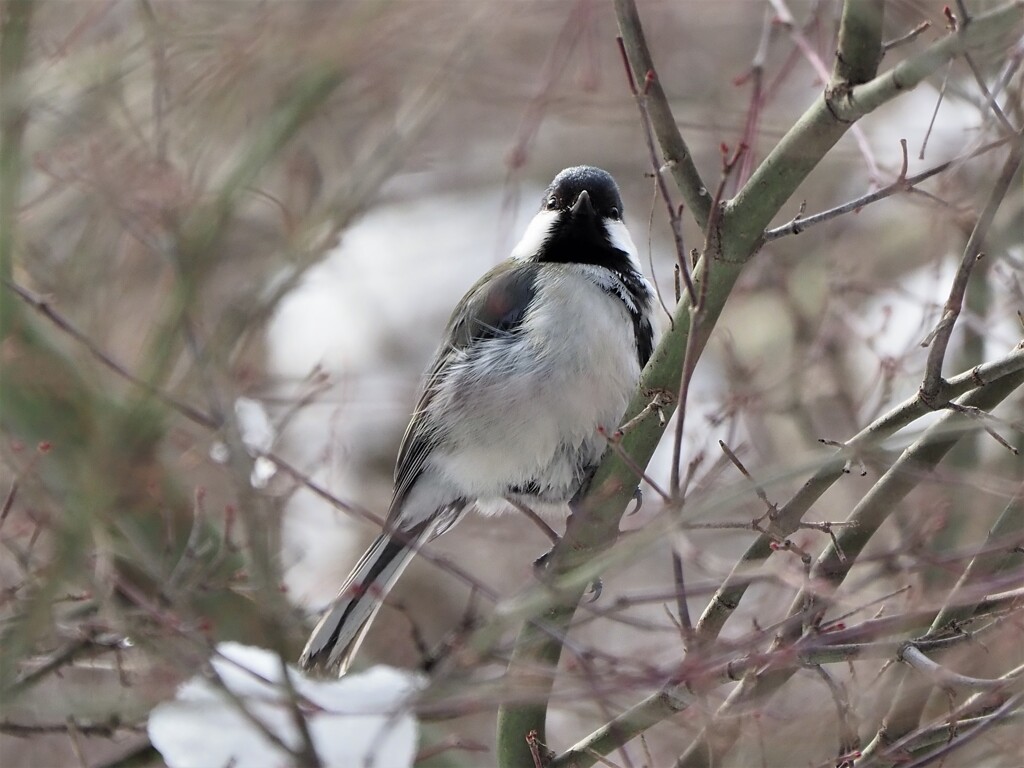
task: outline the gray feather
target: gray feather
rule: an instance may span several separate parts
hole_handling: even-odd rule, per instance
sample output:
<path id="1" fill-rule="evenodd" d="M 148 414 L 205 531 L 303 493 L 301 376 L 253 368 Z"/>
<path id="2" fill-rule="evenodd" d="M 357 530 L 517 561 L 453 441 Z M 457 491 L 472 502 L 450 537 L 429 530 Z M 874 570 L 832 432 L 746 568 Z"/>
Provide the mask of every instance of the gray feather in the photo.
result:
<path id="1" fill-rule="evenodd" d="M 311 635 L 299 660 L 300 666 L 307 670 L 317 670 L 328 673 L 336 669 L 339 676 L 345 674 L 372 621 L 383 603 L 385 597 L 416 553 L 419 544 L 431 535 L 437 524 L 419 526 L 418 530 L 400 538 L 386 532 L 376 539 L 350 573 L 330 609 L 325 612 Z"/>

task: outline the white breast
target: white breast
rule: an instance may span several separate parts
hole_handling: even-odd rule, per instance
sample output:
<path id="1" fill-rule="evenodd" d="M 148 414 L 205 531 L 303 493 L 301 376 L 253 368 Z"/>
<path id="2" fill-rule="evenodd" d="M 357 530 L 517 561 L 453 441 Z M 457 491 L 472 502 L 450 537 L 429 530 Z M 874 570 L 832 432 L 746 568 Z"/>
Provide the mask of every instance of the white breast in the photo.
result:
<path id="1" fill-rule="evenodd" d="M 551 500 L 568 500 L 578 485 L 577 473 L 581 450 L 587 463 L 596 463 L 606 444 L 597 431 L 599 425 L 611 430 L 617 427 L 640 374 L 632 321 L 621 300 L 601 289 L 609 274 L 599 267 L 575 264 L 548 264 L 532 307 L 525 318 L 523 331 L 500 343 L 487 342 L 485 353 L 472 353 L 452 368 L 448 388 L 452 400 L 445 409 L 447 431 L 429 463 L 468 498 L 502 497 L 510 487 L 540 480 L 550 491 Z"/>

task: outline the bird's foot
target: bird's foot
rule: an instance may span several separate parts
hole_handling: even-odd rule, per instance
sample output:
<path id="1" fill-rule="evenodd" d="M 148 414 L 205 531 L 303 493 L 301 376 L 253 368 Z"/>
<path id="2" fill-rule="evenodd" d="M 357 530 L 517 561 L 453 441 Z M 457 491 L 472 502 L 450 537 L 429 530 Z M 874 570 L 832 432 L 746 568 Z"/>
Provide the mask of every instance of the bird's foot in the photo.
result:
<path id="1" fill-rule="evenodd" d="M 635 506 L 632 509 L 627 511 L 627 516 L 632 516 L 639 512 L 643 505 L 643 490 L 638 486 L 634 491 L 631 499 L 635 502 Z"/>
<path id="2" fill-rule="evenodd" d="M 539 557 L 534 561 L 533 565 L 535 577 L 543 583 L 549 583 L 551 579 L 548 572 L 551 557 L 554 550 L 553 549 Z M 588 603 L 597 601 L 600 597 L 603 591 L 603 580 L 599 577 L 597 577 L 589 583 L 585 594 L 590 596 L 587 600 Z"/>
<path id="3" fill-rule="evenodd" d="M 541 581 L 547 581 L 546 574 L 550 564 L 550 560 L 555 547 L 551 547 L 553 548 L 535 559 L 533 566 L 535 576 Z"/>

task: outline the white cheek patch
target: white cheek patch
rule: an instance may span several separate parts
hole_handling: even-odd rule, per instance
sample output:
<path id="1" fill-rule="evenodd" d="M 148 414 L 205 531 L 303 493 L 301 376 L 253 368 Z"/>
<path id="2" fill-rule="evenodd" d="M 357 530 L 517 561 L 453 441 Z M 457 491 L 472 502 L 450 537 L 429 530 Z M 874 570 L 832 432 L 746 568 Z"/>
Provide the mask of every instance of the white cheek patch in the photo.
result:
<path id="1" fill-rule="evenodd" d="M 625 224 L 621 221 L 606 219 L 605 224 L 610 244 L 614 247 L 628 254 L 632 268 L 638 273 L 643 273 L 639 262 L 639 255 L 636 247 Z"/>
<path id="2" fill-rule="evenodd" d="M 512 258 L 523 261 L 529 260 L 537 256 L 550 233 L 559 216 L 559 211 L 542 210 L 536 214 L 527 227 L 522 238 L 512 251 Z"/>

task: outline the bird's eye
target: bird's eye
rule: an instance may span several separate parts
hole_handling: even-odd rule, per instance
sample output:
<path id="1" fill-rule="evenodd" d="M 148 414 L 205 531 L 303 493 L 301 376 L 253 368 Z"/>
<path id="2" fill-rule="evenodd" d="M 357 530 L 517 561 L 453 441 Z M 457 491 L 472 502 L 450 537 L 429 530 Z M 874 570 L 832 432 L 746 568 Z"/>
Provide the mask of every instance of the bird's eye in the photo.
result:
<path id="1" fill-rule="evenodd" d="M 559 206 L 555 197 L 549 197 L 545 202 L 545 208 L 548 210 L 554 210 Z"/>
<path id="2" fill-rule="evenodd" d="M 616 220 L 620 220 L 621 216 L 619 209 L 615 207 L 609 209 L 608 215 L 611 219 Z"/>

